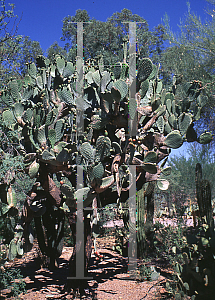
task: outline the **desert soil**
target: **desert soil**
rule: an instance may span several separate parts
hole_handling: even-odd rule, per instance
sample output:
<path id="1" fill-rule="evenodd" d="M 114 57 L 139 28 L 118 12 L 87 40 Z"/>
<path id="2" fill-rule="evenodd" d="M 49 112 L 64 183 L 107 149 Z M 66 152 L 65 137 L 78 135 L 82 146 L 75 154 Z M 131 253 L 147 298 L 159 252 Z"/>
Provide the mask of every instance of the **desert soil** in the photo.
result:
<path id="1" fill-rule="evenodd" d="M 116 253 L 112 248 L 114 241 L 114 237 L 97 238 L 97 251 L 104 256 L 102 261 L 96 262 L 94 253 L 92 254 L 89 271 L 89 275 L 92 279 L 88 280 L 89 287 L 88 294 L 85 299 L 110 300 L 117 300 L 121 299 L 128 300 L 139 300 L 146 299 L 150 300 L 159 299 L 171 299 L 165 289 L 165 283 L 168 276 L 171 272 L 167 265 L 163 265 L 159 262 L 154 261 L 153 264 L 159 269 L 160 275 L 156 281 L 145 281 L 131 280 L 128 275 L 127 268 L 128 259 Z M 78 295 L 74 296 L 72 292 L 68 293 L 64 291 L 64 286 L 69 275 L 68 263 L 73 249 L 72 247 L 64 247 L 62 254 L 59 259 L 59 266 L 55 271 L 51 271 L 46 268 L 41 268 L 38 256 L 38 246 L 36 243 L 31 251 L 25 254 L 23 258 L 17 259 L 7 264 L 7 267 L 11 267 L 20 268 L 25 280 L 26 284 L 27 293 L 19 295 L 20 299 L 28 300 L 33 299 L 81 299 Z M 9 297 L 9 290 L 5 289 L 1 293 L 0 299 L 19 299 Z"/>

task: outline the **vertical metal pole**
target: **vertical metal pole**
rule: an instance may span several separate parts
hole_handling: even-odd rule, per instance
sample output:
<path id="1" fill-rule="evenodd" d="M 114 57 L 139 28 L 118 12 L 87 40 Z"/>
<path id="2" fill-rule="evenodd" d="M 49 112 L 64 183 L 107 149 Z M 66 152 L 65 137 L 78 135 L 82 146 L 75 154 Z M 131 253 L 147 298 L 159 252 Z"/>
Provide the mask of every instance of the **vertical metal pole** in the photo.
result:
<path id="1" fill-rule="evenodd" d="M 129 102 L 133 100 L 135 100 L 136 88 L 136 22 L 129 22 L 129 98 Z M 131 119 L 132 112 L 134 108 L 129 104 L 129 133 L 130 137 L 135 136 L 136 136 L 136 111 L 134 118 Z"/>
<path id="2" fill-rule="evenodd" d="M 136 165 L 129 165 L 130 175 L 130 179 L 129 177 L 130 182 L 133 181 L 133 183 L 129 191 L 129 236 L 128 257 L 128 267 L 129 279 L 135 279 L 135 274 L 137 267 L 137 253 L 136 230 Z M 129 22 L 129 101 L 135 102 L 136 86 L 136 22 Z M 129 122 L 128 120 L 129 128 L 129 137 L 136 136 L 136 110 L 135 112 L 135 116 L 131 118 L 131 113 L 134 108 L 129 103 Z"/>
<path id="3" fill-rule="evenodd" d="M 79 280 L 84 278 L 84 265 L 85 261 L 84 256 L 84 233 L 83 212 L 83 194 L 82 196 L 81 192 L 77 198 L 77 212 L 76 233 L 76 276 Z M 79 165 L 77 165 L 77 185 L 76 190 L 82 189 L 83 185 L 83 167 Z"/>
<path id="4" fill-rule="evenodd" d="M 77 198 L 77 211 L 76 234 L 76 277 L 68 277 L 68 279 L 92 279 L 94 278 L 84 276 L 85 262 L 85 252 L 84 233 L 83 210 L 83 195 L 84 194 L 80 193 Z M 77 22 L 77 47 L 76 68 L 77 74 L 76 85 L 77 95 L 78 93 L 77 102 L 78 98 L 83 96 L 83 22 Z M 84 126 L 83 111 L 80 106 L 77 110 L 76 122 L 77 130 L 77 137 L 81 136 L 84 131 Z M 83 185 L 83 166 L 77 164 L 77 183 L 76 190 L 82 189 Z"/>
<path id="5" fill-rule="evenodd" d="M 130 182 L 134 181 L 130 189 L 129 190 L 129 236 L 128 255 L 128 267 L 129 279 L 135 279 L 135 274 L 137 267 L 137 252 L 136 231 L 136 166 L 134 165 L 130 165 L 129 168 L 130 172 L 129 176 L 129 180 Z"/>
<path id="6" fill-rule="evenodd" d="M 76 67 L 77 75 L 76 84 L 77 96 L 77 101 L 78 103 L 78 98 L 83 96 L 83 22 L 77 22 L 77 48 Z M 77 112 L 76 121 L 77 131 L 77 135 L 78 139 L 82 134 L 83 136 L 84 128 L 84 121 L 83 114 L 84 112 L 77 102 Z"/>

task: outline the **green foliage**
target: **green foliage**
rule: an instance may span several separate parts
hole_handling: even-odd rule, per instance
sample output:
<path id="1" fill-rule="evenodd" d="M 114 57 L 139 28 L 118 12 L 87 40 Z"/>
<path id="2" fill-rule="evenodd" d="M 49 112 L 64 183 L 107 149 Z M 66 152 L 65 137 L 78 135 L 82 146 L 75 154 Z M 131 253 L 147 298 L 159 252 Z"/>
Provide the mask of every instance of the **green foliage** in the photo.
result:
<path id="1" fill-rule="evenodd" d="M 26 292 L 26 284 L 24 280 L 20 270 L 18 269 L 13 268 L 7 269 L 2 269 L 1 267 L 0 272 L 0 288 L 3 289 L 8 289 L 11 291 L 9 295 L 13 297 L 18 297 L 20 293 Z"/>
<path id="2" fill-rule="evenodd" d="M 75 58 L 76 32 L 76 24 L 72 23 L 81 21 L 86 22 L 84 25 L 85 36 L 84 34 L 85 54 L 85 58 L 95 58 L 102 54 L 103 56 L 104 65 L 114 64 L 122 61 L 127 49 L 127 45 L 124 44 L 125 38 L 129 33 L 129 27 L 128 23 L 122 23 L 125 22 L 132 22 L 137 21 L 137 24 L 138 56 L 143 57 L 148 56 L 152 54 L 154 57 L 154 61 L 158 61 L 158 58 L 162 49 L 165 38 L 164 32 L 164 28 L 162 25 L 158 25 L 152 32 L 148 30 L 148 26 L 146 21 L 143 18 L 136 14 L 132 14 L 131 10 L 124 9 L 120 12 L 114 13 L 105 23 L 98 20 L 91 19 L 87 11 L 78 9 L 76 12 L 75 16 L 68 16 L 63 19 L 62 36 L 62 40 L 67 42 L 64 49 L 69 50 L 68 59 Z M 62 49 L 59 49 L 61 53 L 63 53 Z M 57 48 L 57 46 L 53 45 Z"/>
<path id="3" fill-rule="evenodd" d="M 168 181 L 159 179 L 160 169 L 158 163 L 162 161 L 168 156 L 169 148 L 179 148 L 185 139 L 188 128 L 193 125 L 196 120 L 195 108 L 201 112 L 201 105 L 197 99 L 201 93 L 194 88 L 200 86 L 199 82 L 178 83 L 170 88 L 168 93 L 162 89 L 162 84 L 158 76 L 158 69 L 150 59 L 143 58 L 139 60 L 137 76 L 137 93 L 142 88 L 140 83 L 148 79 L 148 88 L 143 99 L 129 98 L 125 63 L 120 63 L 120 71 L 116 79 L 112 74 L 116 66 L 111 70 L 106 70 L 104 76 L 101 56 L 89 62 L 85 69 L 83 89 L 76 79 L 79 75 L 80 65 L 79 59 L 75 66 L 57 54 L 52 62 L 41 55 L 37 59 L 37 67 L 33 62 L 28 65 L 27 76 L 28 87 L 25 82 L 16 79 L 10 80 L 2 91 L 1 97 L 4 101 L 7 94 L 7 109 L 3 114 L 3 126 L 9 136 L 16 141 L 13 151 L 15 157 L 22 157 L 25 164 L 21 167 L 31 178 L 39 181 L 37 185 L 33 187 L 30 195 L 37 198 L 27 204 L 33 213 L 38 239 L 43 252 L 47 255 L 51 255 L 52 263 L 61 251 L 64 218 L 60 214 L 75 206 L 74 198 L 83 197 L 85 207 L 91 204 L 95 196 L 102 194 L 104 201 L 114 201 L 130 188 L 128 164 L 139 165 L 138 174 L 142 173 L 144 179 L 139 184 L 140 190 L 146 182 L 145 191 L 150 211 L 147 223 L 147 230 L 151 231 L 154 209 L 152 202 L 152 195 L 155 180 L 160 190 L 167 190 L 169 185 Z M 123 140 L 116 133 L 117 128 L 128 130 L 128 119 L 130 115 L 137 132 L 137 136 L 129 141 L 127 137 Z M 76 170 L 75 165 L 82 165 L 84 169 L 84 186 L 78 190 L 74 190 L 76 186 L 75 175 Z M 12 239 L 10 254 L 11 258 L 21 250 L 15 247 Z M 61 188 L 57 187 L 63 173 L 70 180 L 65 184 L 61 184 Z M 184 97 L 179 101 L 176 96 L 178 89 L 184 89 Z M 80 108 L 84 126 L 81 132 L 77 128 L 80 117 Z M 113 190 L 114 198 L 106 200 L 104 192 Z M 10 186 L 6 189 L 9 196 L 8 204 L 14 203 Z M 57 179 L 48 184 L 48 174 L 52 179 L 52 174 L 57 174 Z M 199 141 L 210 142 L 208 135 L 199 138 Z M 55 227 L 51 220 L 59 214 L 59 218 Z M 144 231 L 141 221 L 138 230 Z M 112 149 L 112 142 L 119 146 Z M 46 238 L 43 231 L 43 225 L 46 229 Z M 192 96 L 188 104 L 187 96 Z M 144 201 L 144 197 L 140 197 L 140 202 Z M 44 194 L 43 188 L 50 196 Z M 143 233 L 141 239 L 146 239 Z M 175 119 L 170 118 L 173 114 Z"/>
<path id="4" fill-rule="evenodd" d="M 169 45 L 161 55 L 161 61 L 164 72 L 176 75 L 175 79 L 172 80 L 177 83 L 176 77 L 180 80 L 190 81 L 192 79 L 199 80 L 203 83 L 200 88 L 203 89 L 208 98 L 207 102 L 203 103 L 204 107 L 203 111 L 204 119 L 198 122 L 198 130 L 201 131 L 204 127 L 214 131 L 213 113 L 214 111 L 214 72 L 213 68 L 215 56 L 214 55 L 214 28 L 215 24 L 213 16 L 214 5 L 215 5 L 214 1 L 207 1 L 211 3 L 211 9 L 208 9 L 208 16 L 203 19 L 199 17 L 196 13 L 192 12 L 188 4 L 188 11 L 179 24 L 180 29 L 180 33 L 177 35 L 170 30 L 168 17 L 165 18 L 165 25 L 169 41 Z"/>
<path id="5" fill-rule="evenodd" d="M 176 205 L 183 206 L 186 199 L 191 198 L 192 202 L 194 201 L 196 195 L 195 186 L 195 170 L 194 166 L 199 162 L 202 166 L 203 174 L 203 178 L 208 178 L 208 174 L 210 174 L 210 178 L 212 194 L 212 199 L 214 196 L 214 185 L 215 167 L 213 157 L 213 153 L 210 149 L 209 145 L 201 145 L 196 143 L 188 146 L 186 148 L 187 155 L 182 154 L 178 156 L 173 156 L 169 159 L 168 164 L 172 167 L 172 171 L 168 179 L 170 182 L 169 192 L 174 194 L 176 201 Z M 168 191 L 164 193 L 168 195 Z"/>

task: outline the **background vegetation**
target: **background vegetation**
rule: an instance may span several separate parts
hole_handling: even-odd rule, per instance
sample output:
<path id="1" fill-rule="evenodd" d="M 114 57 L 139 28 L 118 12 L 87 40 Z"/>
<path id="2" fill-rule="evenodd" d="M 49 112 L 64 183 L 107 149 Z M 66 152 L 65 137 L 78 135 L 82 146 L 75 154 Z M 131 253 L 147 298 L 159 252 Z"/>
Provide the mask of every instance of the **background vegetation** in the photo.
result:
<path id="1" fill-rule="evenodd" d="M 121 22 L 136 21 L 141 22 L 137 27 L 137 57 L 150 57 L 155 65 L 161 64 L 160 73 L 167 91 L 172 83 L 173 75 L 182 76 L 187 81 L 195 79 L 202 82 L 202 87 L 210 100 L 205 105 L 202 113 L 203 117 L 195 126 L 198 133 L 210 130 L 215 134 L 214 110 L 215 106 L 215 76 L 214 72 L 215 52 L 215 44 L 214 37 L 215 21 L 214 17 L 215 9 L 215 1 L 208 0 L 212 8 L 208 12 L 208 20 L 203 21 L 188 8 L 188 12 L 180 24 L 181 32 L 177 35 L 170 30 L 167 15 L 164 25 L 160 24 L 152 31 L 149 30 L 146 20 L 127 9 L 115 13 L 105 22 L 90 18 L 86 10 L 78 10 L 74 16 L 64 17 L 62 31 L 62 39 L 65 43 L 65 48 L 60 47 L 56 42 L 49 47 L 46 54 L 38 41 L 32 41 L 30 37 L 17 35 L 17 28 L 21 20 L 15 14 L 15 9 L 13 5 L 7 7 L 4 0 L 2 0 L 0 16 L 0 88 L 4 87 L 9 78 L 22 78 L 27 68 L 26 63 L 35 62 L 38 55 L 44 54 L 52 61 L 55 54 L 60 54 L 68 60 L 74 62 L 76 55 L 76 27 L 72 22 L 82 21 L 91 23 L 85 25 L 84 39 L 85 49 L 85 59 L 95 58 L 102 54 L 105 64 L 113 64 L 123 59 L 123 39 L 128 36 L 128 25 Z M 187 154 L 171 157 L 169 164 L 173 170 L 170 179 L 170 185 L 169 190 L 163 193 L 168 205 L 174 203 L 179 211 L 185 204 L 188 198 L 195 202 L 196 193 L 195 182 L 195 163 L 201 163 L 203 171 L 203 177 L 211 182 L 212 198 L 214 197 L 215 167 L 214 144 L 212 141 L 209 145 L 200 146 L 194 145 L 187 147 Z M 0 140 L 2 152 L 0 154 L 0 182 L 2 186 L 13 180 L 18 198 L 18 208 L 21 208 L 27 193 L 35 182 L 22 172 L 23 166 L 23 158 L 17 154 L 16 148 L 19 140 L 18 131 L 14 130 L 13 134 L 9 131 L 5 131 L 4 124 L 0 116 Z M 18 215 L 13 213 L 1 222 L 0 233 L 0 239 L 8 245 L 12 236 Z M 104 212 L 101 220 L 103 223 L 105 218 L 112 217 L 108 212 Z M 1 113 L 6 106 L 1 102 Z M 14 295 L 19 287 L 14 287 Z M 15 24 L 11 31 L 11 23 Z M 4 259 L 4 251 L 1 255 Z"/>

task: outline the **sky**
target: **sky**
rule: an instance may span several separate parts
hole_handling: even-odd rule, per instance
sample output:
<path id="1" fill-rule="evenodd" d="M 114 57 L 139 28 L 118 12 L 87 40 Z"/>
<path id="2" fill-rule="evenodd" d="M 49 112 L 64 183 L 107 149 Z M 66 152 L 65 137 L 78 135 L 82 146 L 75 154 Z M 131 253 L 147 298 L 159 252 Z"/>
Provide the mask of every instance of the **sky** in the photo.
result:
<path id="1" fill-rule="evenodd" d="M 56 41 L 62 46 L 65 45 L 60 40 L 62 33 L 63 18 L 69 15 L 74 16 L 77 9 L 86 9 L 90 17 L 102 21 L 106 21 L 114 12 L 120 12 L 124 8 L 131 10 L 133 14 L 137 14 L 145 19 L 148 22 L 150 30 L 162 22 L 162 21 L 166 12 L 170 19 L 170 26 L 173 31 L 177 31 L 180 20 L 188 10 L 187 5 L 187 0 L 130 0 L 110 0 L 106 1 L 100 0 L 78 0 L 80 1 L 69 0 L 6 0 L 6 3 L 15 3 L 15 14 L 21 19 L 19 25 L 18 34 L 28 36 L 33 40 L 39 41 L 43 50 L 47 50 L 48 47 Z M 204 19 L 208 15 L 204 12 L 208 2 L 204 0 L 190 0 L 191 10 Z"/>

